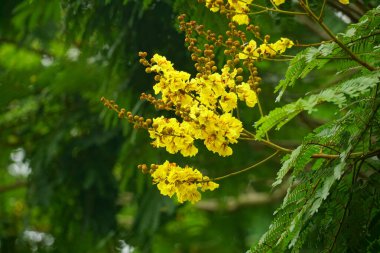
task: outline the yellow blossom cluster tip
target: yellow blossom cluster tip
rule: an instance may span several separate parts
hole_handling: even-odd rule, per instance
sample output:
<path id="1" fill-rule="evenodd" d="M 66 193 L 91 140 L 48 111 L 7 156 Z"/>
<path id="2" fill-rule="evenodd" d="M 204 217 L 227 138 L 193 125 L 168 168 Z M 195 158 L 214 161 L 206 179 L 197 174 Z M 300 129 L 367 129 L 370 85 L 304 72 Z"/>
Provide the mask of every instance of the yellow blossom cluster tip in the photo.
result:
<path id="1" fill-rule="evenodd" d="M 216 12 L 220 11 L 221 12 L 227 12 L 232 14 L 232 20 L 240 25 L 248 25 L 249 23 L 249 19 L 248 15 L 247 15 L 250 9 L 249 6 L 252 2 L 254 0 L 228 0 L 226 4 L 225 2 L 221 0 L 206 0 L 206 5 L 211 11 Z"/>
<path id="2" fill-rule="evenodd" d="M 274 4 L 278 6 L 279 5 L 283 4 L 285 1 L 286 0 L 273 0 Z M 340 3 L 345 4 L 349 4 L 349 0 L 339 0 Z"/>
<path id="3" fill-rule="evenodd" d="M 181 168 L 174 163 L 171 163 L 165 160 L 165 163 L 157 166 L 151 175 L 153 179 L 153 183 L 156 184 L 161 194 L 171 197 L 176 194 L 179 204 L 189 200 L 193 204 L 197 202 L 201 199 L 201 195 L 199 191 L 200 190 L 203 192 L 207 190 L 212 191 L 220 186 L 216 183 L 212 182 L 207 176 L 203 176 L 200 171 L 197 170 L 190 167 Z"/>
<path id="4" fill-rule="evenodd" d="M 280 5 L 284 3 L 286 1 L 284 0 L 273 0 L 274 4 L 276 5 Z"/>
<path id="5" fill-rule="evenodd" d="M 150 136 L 154 141 L 151 143 L 156 147 L 164 147 L 168 152 L 173 154 L 179 152 L 184 156 L 194 156 L 199 151 L 194 145 L 194 141 L 198 139 L 203 141 L 207 149 L 222 156 L 228 156 L 232 154 L 232 148 L 228 145 L 236 143 L 243 129 L 242 122 L 236 118 L 231 114 L 233 109 L 237 108 L 237 100 L 239 99 L 246 102 L 247 106 L 252 107 L 257 103 L 257 95 L 247 83 L 236 84 L 235 79 L 237 72 L 236 68 L 232 70 L 226 65 L 221 72 L 194 78 L 190 78 L 190 74 L 182 71 L 175 70 L 172 63 L 162 56 L 155 54 L 151 60 L 152 64 L 149 67 L 149 71 L 156 72 L 159 76 L 158 81 L 153 88 L 156 94 L 161 96 L 163 102 L 172 105 L 172 109 L 180 118 L 166 118 L 162 116 L 153 119 L 152 128 L 149 129 Z"/>
<path id="6" fill-rule="evenodd" d="M 249 41 L 240 54 L 239 52 L 239 58 L 241 59 L 245 59 L 250 58 L 254 60 L 255 60 L 261 57 L 267 58 L 276 56 L 285 52 L 287 48 L 289 48 L 293 47 L 294 43 L 290 40 L 286 38 L 281 38 L 281 39 L 277 41 L 274 43 L 267 43 L 267 41 L 266 41 L 258 47 L 256 41 L 252 40 Z"/>

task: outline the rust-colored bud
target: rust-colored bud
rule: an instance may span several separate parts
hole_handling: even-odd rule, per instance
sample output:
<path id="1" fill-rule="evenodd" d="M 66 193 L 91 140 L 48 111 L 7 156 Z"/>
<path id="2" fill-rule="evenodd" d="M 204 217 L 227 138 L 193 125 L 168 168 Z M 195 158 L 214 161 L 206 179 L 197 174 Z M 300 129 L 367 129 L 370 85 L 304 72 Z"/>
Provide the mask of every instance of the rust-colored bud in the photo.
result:
<path id="1" fill-rule="evenodd" d="M 147 56 L 147 52 L 143 52 L 141 51 L 138 53 L 139 57 L 145 58 Z"/>

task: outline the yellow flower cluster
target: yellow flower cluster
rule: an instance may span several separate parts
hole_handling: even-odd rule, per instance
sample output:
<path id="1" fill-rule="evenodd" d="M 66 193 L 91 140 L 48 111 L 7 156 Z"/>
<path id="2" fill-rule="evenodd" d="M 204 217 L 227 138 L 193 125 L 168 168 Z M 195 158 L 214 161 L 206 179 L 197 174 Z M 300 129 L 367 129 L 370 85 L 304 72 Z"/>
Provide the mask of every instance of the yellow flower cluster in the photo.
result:
<path id="1" fill-rule="evenodd" d="M 222 156 L 228 156 L 232 154 L 232 149 L 228 145 L 236 143 L 243 129 L 242 122 L 236 118 L 232 116 L 232 110 L 237 108 L 237 100 L 239 99 L 246 102 L 247 106 L 252 107 L 257 103 L 257 95 L 247 83 L 236 85 L 235 78 L 237 73 L 237 69 L 231 70 L 226 66 L 223 68 L 221 73 L 215 73 L 194 78 L 190 78 L 190 74 L 182 71 L 175 70 L 172 63 L 162 56 L 155 54 L 151 60 L 152 64 L 149 71 L 156 72 L 160 77 L 158 83 L 155 84 L 153 88 L 156 94 L 161 96 L 164 103 L 173 103 L 173 108 L 183 120 L 180 121 L 175 118 L 169 118 L 159 117 L 153 119 L 153 127 L 149 129 L 150 137 L 155 140 L 151 143 L 157 147 L 164 147 L 168 152 L 173 154 L 179 152 L 184 156 L 193 156 L 197 154 L 198 150 L 193 144 L 196 139 L 203 140 L 204 144 L 209 150 Z"/>
<path id="2" fill-rule="evenodd" d="M 249 23 L 249 18 L 247 14 L 250 10 L 249 6 L 252 2 L 254 0 L 228 0 L 228 3 L 227 8 L 233 13 L 232 20 L 240 25 L 244 25 L 242 24 L 248 25 Z M 224 1 L 206 0 L 206 6 L 210 8 L 211 11 L 216 12 L 220 11 L 221 8 L 225 8 L 224 3 Z"/>
<path id="3" fill-rule="evenodd" d="M 182 203 L 186 201 L 190 201 L 192 203 L 198 202 L 201 198 L 201 193 L 200 195 L 199 189 L 203 192 L 207 190 L 214 190 L 220 186 L 216 183 L 212 182 L 207 176 L 203 176 L 198 170 L 188 167 L 182 168 L 173 163 L 165 161 L 165 163 L 157 166 L 157 167 L 151 175 L 153 179 L 153 183 L 156 184 L 161 194 L 171 197 L 176 194 L 179 203 Z"/>
<path id="4" fill-rule="evenodd" d="M 286 1 L 284 0 L 273 0 L 274 4 L 279 5 L 284 3 Z M 349 4 L 349 0 L 339 0 L 340 3 L 345 4 Z"/>
<path id="5" fill-rule="evenodd" d="M 169 153 L 174 154 L 180 152 L 184 156 L 193 156 L 197 154 L 198 150 L 194 145 L 195 138 L 191 132 L 192 128 L 191 124 L 187 122 L 180 122 L 174 118 L 167 119 L 162 116 L 157 118 L 153 119 L 153 125 L 157 126 L 149 131 L 150 137 L 155 140 L 151 143 L 156 147 L 164 147 Z"/>
<path id="6" fill-rule="evenodd" d="M 290 40 L 286 38 L 282 38 L 274 43 L 267 43 L 266 41 L 258 47 L 256 41 L 252 40 L 249 41 L 240 54 L 239 52 L 239 58 L 241 59 L 245 59 L 250 58 L 255 60 L 259 58 L 260 57 L 268 58 L 269 57 L 273 57 L 276 55 L 281 54 L 285 52 L 287 48 L 291 48 L 294 44 L 293 41 Z"/>

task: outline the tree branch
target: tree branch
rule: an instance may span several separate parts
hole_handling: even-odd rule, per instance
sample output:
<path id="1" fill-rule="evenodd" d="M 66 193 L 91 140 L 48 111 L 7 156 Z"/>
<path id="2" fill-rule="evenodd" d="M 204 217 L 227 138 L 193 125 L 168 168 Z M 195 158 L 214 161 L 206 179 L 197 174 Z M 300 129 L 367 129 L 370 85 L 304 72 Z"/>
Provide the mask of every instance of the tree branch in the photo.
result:
<path id="1" fill-rule="evenodd" d="M 19 181 L 17 182 L 16 182 L 12 184 L 1 186 L 0 187 L 0 194 L 6 192 L 13 190 L 14 190 L 25 187 L 27 186 L 27 182 L 25 181 Z"/>

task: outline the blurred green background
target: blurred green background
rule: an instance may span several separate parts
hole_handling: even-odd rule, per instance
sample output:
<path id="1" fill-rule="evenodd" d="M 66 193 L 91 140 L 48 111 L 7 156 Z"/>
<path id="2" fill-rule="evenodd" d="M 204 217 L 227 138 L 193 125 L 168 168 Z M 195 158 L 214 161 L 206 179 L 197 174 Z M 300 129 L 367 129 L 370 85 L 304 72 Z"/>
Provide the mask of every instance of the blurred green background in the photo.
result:
<path id="1" fill-rule="evenodd" d="M 224 34 L 228 24 L 225 17 L 211 12 L 196 1 L 174 0 L 145 0 L 141 1 L 115 0 L 2 0 L 0 6 L 0 252 L 155 252 L 159 253 L 172 252 L 245 252 L 261 235 L 270 223 L 274 211 L 285 192 L 282 188 L 271 190 L 271 184 L 279 167 L 281 156 L 247 173 L 221 181 L 219 190 L 202 195 L 203 200 L 194 206 L 189 204 L 178 205 L 174 200 L 161 196 L 149 177 L 140 173 L 137 168 L 138 163 L 163 163 L 166 159 L 193 166 L 212 177 L 221 176 L 253 164 L 270 154 L 270 150 L 256 143 L 240 143 L 234 146 L 234 156 L 222 159 L 203 148 L 196 158 L 185 158 L 152 148 L 147 132 L 134 130 L 126 121 L 119 120 L 116 114 L 106 109 L 99 101 L 102 96 L 114 100 L 120 105 L 135 113 L 150 117 L 160 115 L 152 107 L 138 99 L 141 92 L 151 91 L 154 81 L 138 62 L 138 52 L 160 53 L 172 61 L 177 69 L 195 72 L 184 42 L 184 35 L 178 31 L 177 15 L 183 13 L 219 34 Z M 269 33 L 273 38 L 286 37 L 302 43 L 319 42 L 327 37 L 306 19 L 270 14 L 253 17 L 252 23 L 260 25 L 263 34 Z M 329 108 L 322 107 L 313 115 L 301 115 L 281 131 L 273 133 L 274 139 L 288 147 L 293 147 L 312 129 L 329 119 Z M 327 10 L 326 21 L 335 32 L 341 31 L 350 22 L 354 22 L 371 7 L 371 1 L 357 1 L 349 6 L 337 6 L 331 1 Z M 288 63 L 261 62 L 258 70 L 263 78 L 261 100 L 266 113 L 275 107 L 273 89 L 285 72 Z M 283 102 L 294 101 L 311 87 L 325 87 L 334 81 L 332 66 L 326 69 L 324 75 L 311 75 L 285 95 Z M 250 129 L 259 116 L 256 109 L 241 111 L 245 126 Z M 222 48 L 217 56 L 219 66 L 223 65 Z M 284 8 L 291 8 L 290 1 Z"/>

